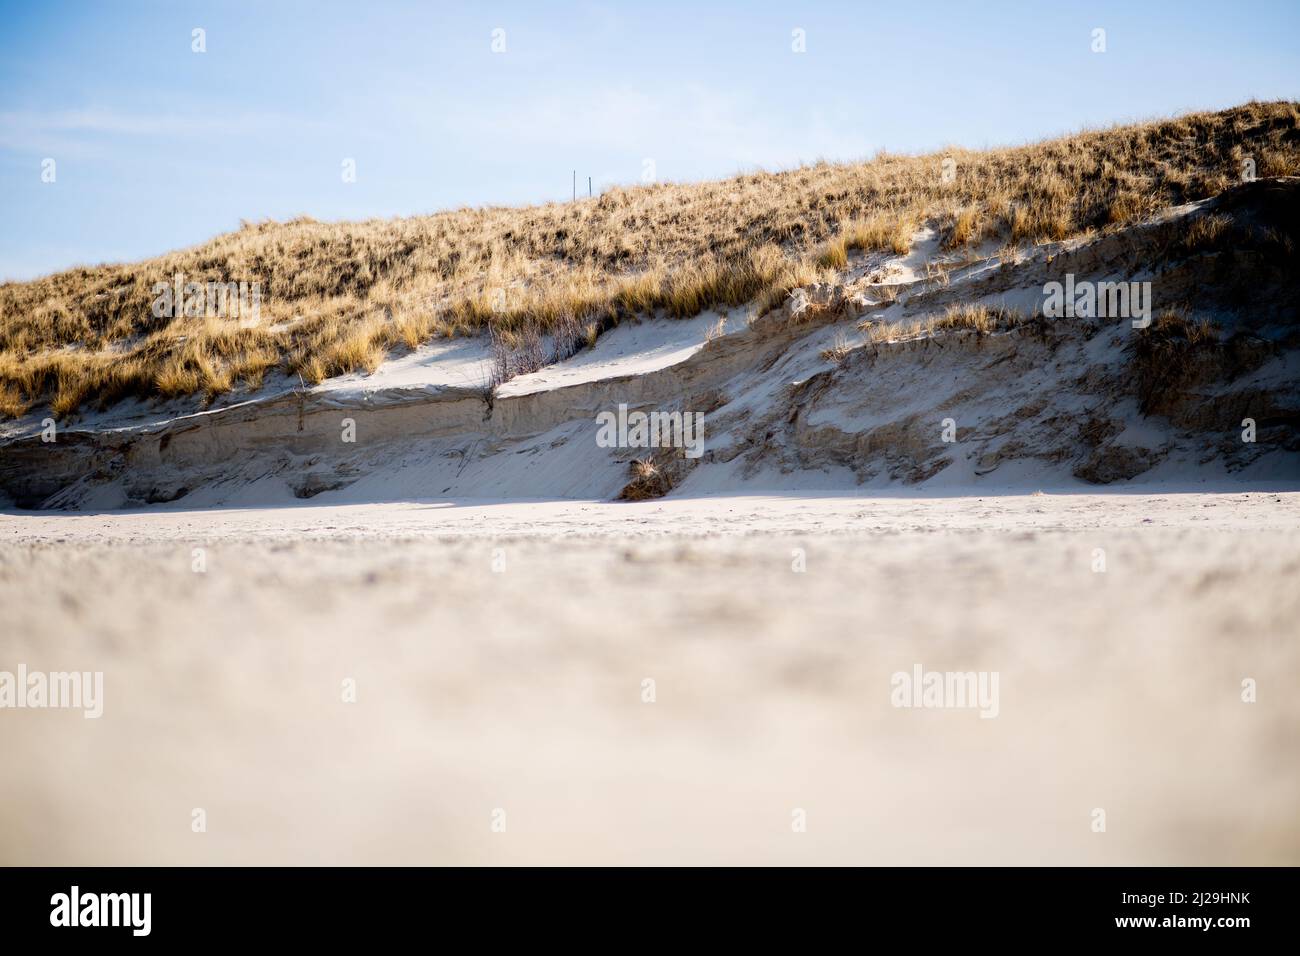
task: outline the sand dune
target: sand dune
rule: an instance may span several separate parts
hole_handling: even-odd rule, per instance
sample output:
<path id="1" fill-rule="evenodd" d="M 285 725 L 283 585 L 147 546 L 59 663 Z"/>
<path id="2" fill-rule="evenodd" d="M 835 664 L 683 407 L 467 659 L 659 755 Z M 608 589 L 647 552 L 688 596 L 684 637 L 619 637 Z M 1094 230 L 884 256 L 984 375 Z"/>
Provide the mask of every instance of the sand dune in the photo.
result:
<path id="1" fill-rule="evenodd" d="M 649 454 L 671 488 L 687 494 L 809 489 L 1030 490 L 1132 482 L 1158 487 L 1228 481 L 1300 481 L 1294 422 L 1300 413 L 1300 360 L 1291 308 L 1296 273 L 1275 263 L 1300 206 L 1300 179 L 1248 183 L 1117 231 L 1041 246 L 1011 262 L 996 254 L 945 253 L 921 234 L 908 256 L 876 252 L 855 258 L 839 282 L 798 289 L 781 308 L 760 315 L 756 306 L 684 321 L 655 317 L 627 321 L 577 353 L 489 389 L 490 351 L 482 339 L 430 346 L 392 360 L 369 377 L 347 376 L 308 390 L 274 381 L 257 393 L 198 412 L 125 403 L 61 428 L 52 442 L 39 412 L 0 430 L 0 492 L 20 506 L 94 510 L 179 501 L 193 507 L 281 504 L 306 497 L 329 503 L 433 498 L 609 498 L 629 483 L 631 464 Z M 688 460 L 681 448 L 603 447 L 598 416 L 619 407 L 704 416 L 703 455 Z M 1053 282 L 1069 289 L 1118 284 L 1140 262 L 1141 315 L 1109 314 L 1104 300 L 1077 314 L 1045 315 Z M 942 278 L 918 278 L 911 260 L 919 254 Z M 1219 245 L 1198 246 L 1210 223 Z"/>

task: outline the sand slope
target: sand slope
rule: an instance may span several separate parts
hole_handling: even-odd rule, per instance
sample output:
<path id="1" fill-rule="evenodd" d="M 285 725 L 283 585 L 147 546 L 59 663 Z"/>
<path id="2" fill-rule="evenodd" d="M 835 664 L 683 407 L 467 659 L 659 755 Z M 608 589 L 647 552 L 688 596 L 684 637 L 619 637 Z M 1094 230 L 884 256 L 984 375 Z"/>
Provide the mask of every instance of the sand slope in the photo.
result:
<path id="1" fill-rule="evenodd" d="M 854 260 L 840 284 L 796 290 L 783 307 L 759 317 L 752 308 L 677 322 L 661 319 L 628 320 L 576 355 L 487 390 L 489 352 L 481 340 L 442 341 L 394 359 L 371 376 L 348 376 L 309 390 L 270 384 L 262 392 L 197 413 L 126 406 L 63 428 L 56 443 L 41 441 L 39 412 L 0 433 L 0 491 L 19 506 L 94 510 L 183 500 L 189 506 L 277 504 L 310 497 L 334 503 L 443 497 L 613 498 L 628 481 L 630 463 L 651 453 L 682 493 L 795 489 L 1071 488 L 1116 482 L 1163 486 L 1231 481 L 1300 482 L 1300 351 L 1296 347 L 1293 273 L 1281 276 L 1252 250 L 1187 256 L 1170 252 L 1196 223 L 1213 216 L 1257 231 L 1280 208 L 1300 207 L 1300 179 L 1256 183 L 1112 233 L 1039 247 L 1015 260 L 941 253 L 935 237 L 921 238 L 907 258 L 875 253 Z M 1046 286 L 1069 274 L 1073 281 L 1150 281 L 1153 312 L 1172 307 L 1221 324 L 1222 343 L 1210 351 L 1158 360 L 1187 366 L 1167 382 L 1154 384 L 1135 354 L 1142 335 L 1127 317 L 1062 317 L 991 333 L 923 328 L 956 304 L 1041 312 Z M 619 408 L 704 414 L 704 455 L 685 461 L 681 451 L 599 446 L 597 415 Z M 933 282 L 918 276 L 919 258 L 944 270 Z M 1246 420 L 1256 423 L 1255 441 L 1242 441 Z"/>

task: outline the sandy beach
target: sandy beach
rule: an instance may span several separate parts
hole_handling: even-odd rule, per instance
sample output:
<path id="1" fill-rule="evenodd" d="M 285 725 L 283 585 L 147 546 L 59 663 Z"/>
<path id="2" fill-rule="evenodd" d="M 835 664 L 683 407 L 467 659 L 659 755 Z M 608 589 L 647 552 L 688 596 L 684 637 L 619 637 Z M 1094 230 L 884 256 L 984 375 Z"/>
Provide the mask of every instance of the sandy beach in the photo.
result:
<path id="1" fill-rule="evenodd" d="M 0 671 L 103 672 L 102 716 L 67 708 L 1 709 L 0 862 L 7 864 L 465 863 L 1294 864 L 1300 861 L 1300 769 L 1292 754 L 1300 720 L 1295 624 L 1300 606 L 1300 493 L 1247 490 L 1233 493 L 1029 494 L 984 497 L 708 496 L 645 502 L 446 502 L 68 514 L 0 513 Z M 890 680 L 916 669 L 997 675 L 996 716 L 969 707 L 895 707 Z"/>

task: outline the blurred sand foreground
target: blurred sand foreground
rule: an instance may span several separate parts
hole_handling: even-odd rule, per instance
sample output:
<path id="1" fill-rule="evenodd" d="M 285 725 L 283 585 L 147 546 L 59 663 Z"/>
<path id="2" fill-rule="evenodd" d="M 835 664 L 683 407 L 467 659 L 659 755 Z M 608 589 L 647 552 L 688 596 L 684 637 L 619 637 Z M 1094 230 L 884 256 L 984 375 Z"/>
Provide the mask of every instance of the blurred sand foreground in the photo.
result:
<path id="1" fill-rule="evenodd" d="M 85 720 L 78 710 L 0 709 L 0 862 L 7 864 L 465 863 L 1300 864 L 1300 492 L 1227 494 L 1053 495 L 972 498 L 736 497 L 622 503 L 429 503 L 75 515 L 0 513 L 0 671 L 103 671 L 103 717 Z M 999 713 L 891 706 L 891 675 L 924 671 L 997 672 Z M 1244 679 L 1256 681 L 1256 703 L 1242 702 Z"/>

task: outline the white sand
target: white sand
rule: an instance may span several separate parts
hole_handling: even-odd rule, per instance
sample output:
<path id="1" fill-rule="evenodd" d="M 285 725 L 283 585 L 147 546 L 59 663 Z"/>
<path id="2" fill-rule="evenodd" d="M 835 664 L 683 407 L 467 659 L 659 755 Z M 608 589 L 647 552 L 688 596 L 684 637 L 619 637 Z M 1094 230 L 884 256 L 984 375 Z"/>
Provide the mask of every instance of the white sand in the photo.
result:
<path id="1" fill-rule="evenodd" d="M 103 670 L 105 714 L 95 721 L 68 710 L 0 710 L 0 864 L 693 862 L 1297 864 L 1300 854 L 1296 619 L 1300 619 L 1300 492 L 920 498 L 840 496 L 689 498 L 647 503 L 423 503 L 66 515 L 0 514 L 0 670 Z M 891 707 L 890 676 L 913 668 L 998 672 L 1000 715 Z M 1240 701 L 1242 679 L 1258 680 L 1258 703 Z M 206 810 L 207 832 L 191 832 L 192 809 Z M 791 832 L 794 810 L 807 811 L 807 833 Z M 205 548 L 206 573 L 193 573 L 193 547 Z M 1093 809 L 1106 810 L 1106 833 L 1092 833 Z M 357 703 L 340 701 L 346 678 L 356 680 Z M 643 679 L 655 680 L 656 702 L 641 702 Z M 506 811 L 506 833 L 492 832 L 494 809 Z M 805 551 L 807 571 L 791 571 L 794 548 Z M 1094 548 L 1105 549 L 1106 572 L 1093 572 Z"/>

